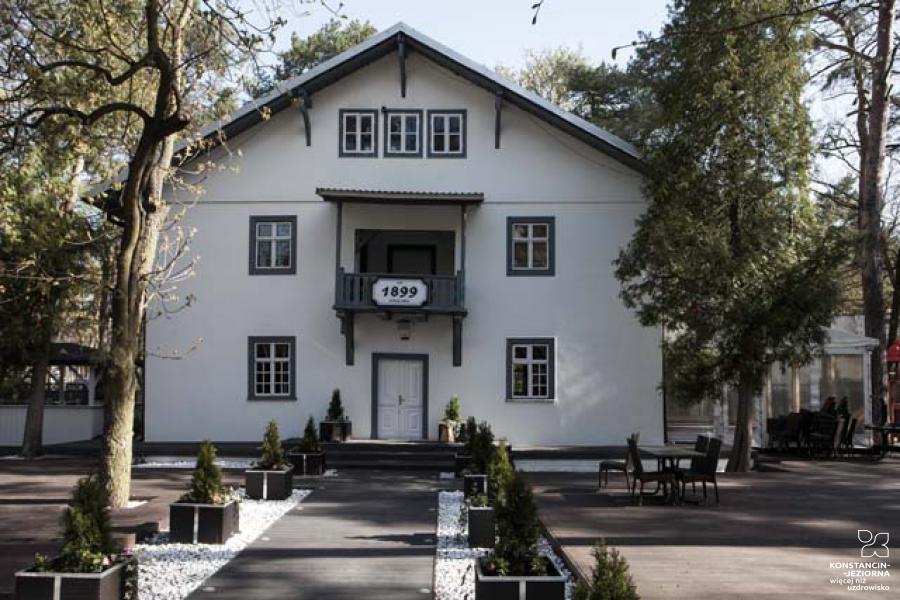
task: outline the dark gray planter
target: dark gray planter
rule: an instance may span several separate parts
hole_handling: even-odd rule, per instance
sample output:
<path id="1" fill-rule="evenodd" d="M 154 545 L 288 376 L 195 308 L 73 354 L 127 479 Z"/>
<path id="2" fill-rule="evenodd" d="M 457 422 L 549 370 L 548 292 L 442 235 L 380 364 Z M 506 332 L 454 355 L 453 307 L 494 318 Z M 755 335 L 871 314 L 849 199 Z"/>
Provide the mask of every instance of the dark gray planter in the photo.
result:
<path id="1" fill-rule="evenodd" d="M 260 500 L 283 500 L 291 496 L 293 488 L 293 466 L 284 469 L 274 470 L 252 469 L 245 471 L 245 487 L 248 498 Z"/>
<path id="2" fill-rule="evenodd" d="M 324 442 L 344 442 L 352 436 L 352 422 L 348 420 L 346 421 L 326 421 L 320 422 L 320 439 Z"/>
<path id="3" fill-rule="evenodd" d="M 488 576 L 483 573 L 480 559 L 476 566 L 475 600 L 565 600 L 566 578 L 548 561 L 548 575 L 542 576 Z"/>
<path id="4" fill-rule="evenodd" d="M 464 497 L 469 498 L 480 495 L 487 495 L 487 476 L 483 474 L 468 474 L 464 476 Z"/>
<path id="5" fill-rule="evenodd" d="M 495 544 L 495 516 L 493 507 L 468 507 L 468 544 L 470 548 L 493 548 Z"/>
<path id="6" fill-rule="evenodd" d="M 180 502 L 170 504 L 170 542 L 177 543 L 192 543 L 221 544 L 228 540 L 235 532 L 239 531 L 239 504 L 233 500 L 231 502 L 221 505 Z"/>
<path id="7" fill-rule="evenodd" d="M 462 476 L 463 472 L 469 465 L 471 461 L 472 457 L 470 454 L 456 453 L 454 456 L 454 470 L 456 477 Z"/>
<path id="8" fill-rule="evenodd" d="M 294 473 L 297 475 L 322 475 L 325 470 L 325 453 L 321 451 L 317 452 L 287 452 L 287 459 L 294 465 Z"/>
<path id="9" fill-rule="evenodd" d="M 120 600 L 123 594 L 126 562 L 120 562 L 99 573 L 72 573 L 20 571 L 15 574 L 15 600 Z M 59 595 L 55 595 L 54 588 L 59 585 Z"/>

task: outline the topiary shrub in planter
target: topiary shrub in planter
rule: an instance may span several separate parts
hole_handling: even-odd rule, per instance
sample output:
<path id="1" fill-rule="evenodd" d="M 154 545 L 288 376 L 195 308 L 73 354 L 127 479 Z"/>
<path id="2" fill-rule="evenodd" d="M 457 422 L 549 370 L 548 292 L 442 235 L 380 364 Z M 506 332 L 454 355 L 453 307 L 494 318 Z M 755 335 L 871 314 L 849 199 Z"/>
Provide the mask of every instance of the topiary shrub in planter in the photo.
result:
<path id="1" fill-rule="evenodd" d="M 487 494 L 487 473 L 488 465 L 493 461 L 496 450 L 493 433 L 489 424 L 482 421 L 476 428 L 470 444 L 471 459 L 464 475 L 464 491 L 466 497 L 482 494 Z"/>
<path id="2" fill-rule="evenodd" d="M 595 563 L 592 572 L 592 576 L 588 582 L 579 582 L 575 594 L 575 600 L 639 600 L 639 596 L 630 574 L 627 563 L 620 555 L 616 549 L 610 549 L 602 542 L 592 548 L 592 554 Z"/>
<path id="3" fill-rule="evenodd" d="M 504 501 L 496 507 L 497 542 L 493 553 L 480 558 L 477 563 L 475 591 L 476 600 L 504 600 L 508 598 L 539 598 L 543 600 L 565 600 L 566 579 L 547 558 L 536 552 L 541 530 L 535 503 L 530 489 L 520 473 L 514 473 L 502 492 Z"/>
<path id="4" fill-rule="evenodd" d="M 463 444 L 463 448 L 454 455 L 454 472 L 457 477 L 462 476 L 464 471 L 468 468 L 472 458 L 472 441 L 477 431 L 477 422 L 474 416 L 469 416 L 465 422 L 460 424 L 456 436 L 458 441 Z"/>
<path id="5" fill-rule="evenodd" d="M 207 440 L 201 446 L 192 479 L 190 491 L 181 497 L 178 502 L 170 504 L 170 541 L 174 543 L 196 543 L 221 544 L 228 540 L 239 528 L 239 503 L 232 493 L 225 490 L 221 480 L 221 469 L 215 464 L 216 450 L 213 444 Z"/>
<path id="6" fill-rule="evenodd" d="M 276 420 L 271 420 L 268 424 L 264 435 L 261 459 L 254 464 L 253 468 L 245 470 L 245 487 L 247 496 L 252 499 L 271 500 L 283 500 L 291 496 L 293 489 L 293 466 L 286 461 L 281 445 L 278 427 Z"/>
<path id="7" fill-rule="evenodd" d="M 316 430 L 314 419 L 310 416 L 305 427 L 303 437 L 299 445 L 291 449 L 288 453 L 288 460 L 294 465 L 295 473 L 302 475 L 321 475 L 325 469 L 325 455 L 321 448 Z"/>
<path id="8" fill-rule="evenodd" d="M 323 442 L 344 442 L 352 436 L 352 423 L 345 415 L 341 400 L 339 389 L 334 389 L 325 419 L 320 424 L 320 437 Z"/>
<path id="9" fill-rule="evenodd" d="M 438 434 L 439 432 L 439 441 L 446 443 L 453 443 L 456 438 L 456 432 L 460 417 L 460 404 L 458 396 L 454 395 L 446 406 L 443 418 L 439 425 Z"/>
<path id="10" fill-rule="evenodd" d="M 15 600 L 116 600 L 137 598 L 137 560 L 128 554 L 115 554 L 106 493 L 97 476 L 89 476 L 78 481 L 73 491 L 71 500 L 62 518 L 63 532 L 63 549 L 55 559 L 36 554 L 33 569 L 15 573 Z"/>

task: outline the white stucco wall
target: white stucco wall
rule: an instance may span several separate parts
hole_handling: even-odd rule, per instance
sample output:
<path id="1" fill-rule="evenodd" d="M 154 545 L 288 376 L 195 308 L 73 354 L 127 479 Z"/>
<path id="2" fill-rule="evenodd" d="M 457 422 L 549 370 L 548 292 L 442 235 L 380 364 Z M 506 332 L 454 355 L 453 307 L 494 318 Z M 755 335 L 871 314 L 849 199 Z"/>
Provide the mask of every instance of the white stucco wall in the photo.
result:
<path id="1" fill-rule="evenodd" d="M 640 177 L 628 168 L 532 116 L 506 105 L 503 110 L 502 149 L 494 149 L 494 96 L 414 54 L 408 60 L 408 93 L 401 99 L 396 56 L 390 55 L 316 94 L 311 116 L 312 147 L 306 147 L 300 111 L 288 109 L 230 142 L 231 156 L 216 152 L 218 168 L 198 181 L 205 191 L 197 201 L 184 192 L 173 193 L 175 200 L 190 203 L 184 223 L 197 229 L 190 251 L 200 258 L 195 276 L 178 290 L 196 297 L 191 308 L 147 324 L 146 439 L 152 441 L 214 439 L 219 441 L 260 439 L 266 420 L 277 418 L 284 435 L 298 435 L 309 414 L 322 418 L 333 388 L 339 387 L 357 437 L 370 437 L 372 354 L 386 352 L 423 353 L 429 356 L 428 436 L 435 439 L 444 405 L 454 393 L 460 395 L 463 412 L 492 422 L 495 432 L 518 444 L 616 444 L 638 429 L 646 441 L 662 440 L 659 331 L 642 328 L 620 302 L 611 262 L 629 238 L 644 204 Z M 344 342 L 333 310 L 336 207 L 315 196 L 315 187 L 484 192 L 485 202 L 469 211 L 467 230 L 466 303 L 469 313 L 463 324 L 463 366 L 453 368 L 450 319 L 438 316 L 414 325 L 410 341 L 400 341 L 396 323 L 365 314 L 356 318 L 356 365 L 344 365 Z M 467 109 L 467 159 L 338 158 L 338 108 L 382 108 Z M 556 337 L 557 401 L 546 405 L 505 401 L 505 340 L 509 337 Z M 247 401 L 247 337 L 291 334 L 297 338 L 298 401 Z M 454 207 L 369 206 L 348 204 L 344 208 L 342 264 L 349 271 L 354 271 L 354 228 L 439 229 L 459 231 L 459 209 Z M 527 215 L 556 217 L 556 275 L 552 277 L 506 277 L 506 217 Z M 250 215 L 297 215 L 298 224 L 298 268 L 295 276 L 248 276 L 248 224 Z M 177 361 L 155 357 L 185 351 L 202 338 L 195 350 Z M 383 119 L 379 116 L 379 146 L 383 145 Z"/>
<path id="2" fill-rule="evenodd" d="M 89 440 L 101 434 L 103 430 L 103 406 L 62 406 L 46 405 L 44 411 L 43 434 L 42 444 L 53 444 Z M 23 439 L 27 409 L 26 405 L 0 405 L 0 446 L 21 446 Z"/>

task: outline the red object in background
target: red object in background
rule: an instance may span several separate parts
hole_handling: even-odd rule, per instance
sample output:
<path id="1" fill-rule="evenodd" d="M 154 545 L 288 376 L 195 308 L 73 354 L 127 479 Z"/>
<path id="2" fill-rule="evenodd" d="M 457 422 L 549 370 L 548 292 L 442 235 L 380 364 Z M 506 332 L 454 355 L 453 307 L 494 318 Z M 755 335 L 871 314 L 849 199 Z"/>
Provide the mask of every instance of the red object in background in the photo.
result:
<path id="1" fill-rule="evenodd" d="M 886 361 L 888 364 L 889 382 L 888 389 L 888 413 L 889 421 L 895 424 L 900 423 L 900 372 L 900 347 L 900 339 L 896 339 L 888 348 L 886 354 Z"/>

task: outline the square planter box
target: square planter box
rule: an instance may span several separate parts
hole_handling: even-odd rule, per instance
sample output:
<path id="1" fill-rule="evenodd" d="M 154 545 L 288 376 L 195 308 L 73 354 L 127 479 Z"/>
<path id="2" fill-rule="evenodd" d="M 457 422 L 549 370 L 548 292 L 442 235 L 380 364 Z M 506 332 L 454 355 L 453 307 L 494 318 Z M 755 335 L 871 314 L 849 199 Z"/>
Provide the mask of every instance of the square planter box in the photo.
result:
<path id="1" fill-rule="evenodd" d="M 170 543 L 189 543 L 222 544 L 230 538 L 233 533 L 239 531 L 239 504 L 235 500 L 223 505 L 203 504 L 180 502 L 170 504 Z"/>
<path id="2" fill-rule="evenodd" d="M 456 453 L 454 456 L 454 472 L 457 478 L 458 477 L 462 476 L 462 472 L 467 468 L 470 462 L 472 457 L 468 454 Z"/>
<path id="3" fill-rule="evenodd" d="M 324 442 L 344 442 L 352 436 L 352 423 L 349 421 L 322 421 L 320 424 L 320 439 Z"/>
<path id="4" fill-rule="evenodd" d="M 494 507 L 468 507 L 468 544 L 470 548 L 493 548 L 496 542 Z"/>
<path id="5" fill-rule="evenodd" d="M 126 562 L 121 562 L 99 573 L 71 573 L 20 571 L 15 574 L 15 600 L 118 600 L 122 597 L 125 575 Z M 58 584 L 58 596 L 54 591 Z"/>
<path id="6" fill-rule="evenodd" d="M 464 498 L 470 498 L 479 495 L 487 495 L 487 476 L 483 474 L 464 475 Z"/>
<path id="7" fill-rule="evenodd" d="M 475 588 L 475 600 L 565 600 L 566 578 L 548 561 L 548 575 L 542 576 L 488 576 L 483 573 L 480 560 L 477 561 Z"/>
<path id="8" fill-rule="evenodd" d="M 288 461 L 294 465 L 294 473 L 298 475 L 322 475 L 326 469 L 325 457 L 325 453 L 321 451 L 314 453 L 287 452 Z"/>
<path id="9" fill-rule="evenodd" d="M 285 469 L 273 470 L 252 469 L 245 471 L 245 487 L 247 495 L 250 499 L 265 500 L 283 500 L 291 496 L 293 487 L 293 467 Z"/>

